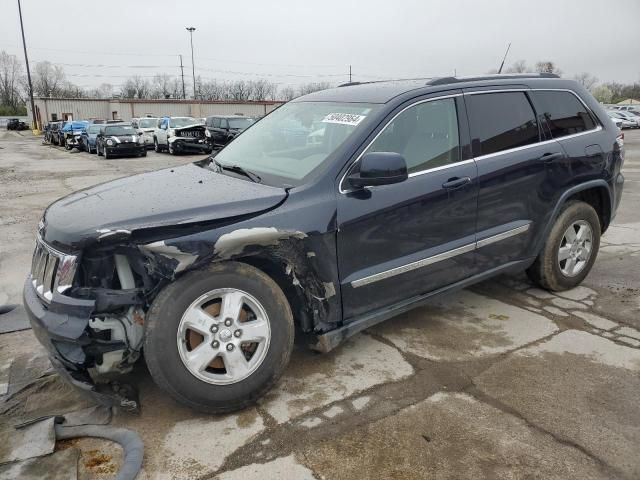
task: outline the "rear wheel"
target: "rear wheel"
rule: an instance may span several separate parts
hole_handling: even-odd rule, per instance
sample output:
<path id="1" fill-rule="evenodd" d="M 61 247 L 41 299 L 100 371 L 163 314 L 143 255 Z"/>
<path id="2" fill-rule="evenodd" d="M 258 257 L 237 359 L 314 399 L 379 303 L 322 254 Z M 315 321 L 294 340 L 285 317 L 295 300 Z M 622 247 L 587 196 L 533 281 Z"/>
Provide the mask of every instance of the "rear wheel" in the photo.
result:
<path id="1" fill-rule="evenodd" d="M 535 283 L 543 288 L 554 291 L 561 291 L 573 288 L 580 284 L 588 274 L 594 263 L 599 249 L 601 230 L 600 220 L 595 210 L 589 204 L 579 201 L 572 201 L 566 205 L 562 212 L 555 221 L 545 245 L 533 264 L 527 271 L 529 278 Z"/>
<path id="2" fill-rule="evenodd" d="M 161 151 L 161 150 L 160 146 L 156 137 L 154 137 L 154 148 L 155 152 L 160 153 Z"/>
<path id="3" fill-rule="evenodd" d="M 156 383 L 178 401 L 197 410 L 213 413 L 222 413 L 244 408 L 252 404 L 272 387 L 281 375 L 288 363 L 293 345 L 294 331 L 292 314 L 284 293 L 271 278 L 256 268 L 238 262 L 226 262 L 212 265 L 208 268 L 187 274 L 165 288 L 154 301 L 147 317 L 144 349 L 147 365 Z"/>

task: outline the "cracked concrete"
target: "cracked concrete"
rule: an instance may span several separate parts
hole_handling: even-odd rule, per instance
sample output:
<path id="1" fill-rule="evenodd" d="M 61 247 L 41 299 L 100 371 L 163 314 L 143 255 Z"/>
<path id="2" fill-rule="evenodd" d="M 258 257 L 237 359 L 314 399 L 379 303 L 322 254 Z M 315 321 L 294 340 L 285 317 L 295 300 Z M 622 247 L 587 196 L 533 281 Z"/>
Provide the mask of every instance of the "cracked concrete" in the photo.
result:
<path id="1" fill-rule="evenodd" d="M 141 415 L 116 414 L 112 424 L 138 430 L 146 446 L 143 479 L 318 479 L 417 478 L 462 479 L 541 478 L 630 479 L 640 478 L 640 412 L 637 400 L 640 396 L 640 280 L 637 267 L 640 257 L 640 168 L 640 132 L 627 132 L 627 184 L 615 223 L 602 239 L 602 248 L 594 267 L 582 286 L 567 292 L 551 293 L 533 287 L 523 274 L 499 277 L 440 299 L 361 334 L 326 356 L 297 349 L 283 380 L 256 408 L 220 417 L 200 415 L 176 404 L 155 386 L 142 365 L 131 377 L 140 385 Z M 189 162 L 200 157 L 158 155 L 152 152 L 144 159 L 96 161 L 94 157 L 41 146 L 36 139 L 0 132 L 0 170 L 3 180 L 0 200 L 5 207 L 0 217 L 0 302 L 19 303 L 21 285 L 29 267 L 35 228 L 45 205 L 71 190 L 137 172 Z M 114 469 L 122 460 L 118 446 L 97 439 L 80 439 L 72 445 L 79 450 L 78 473 L 80 479 L 109 478 L 113 474 L 87 467 L 93 455 L 105 455 Z M 17 357 L 42 351 L 30 331 L 0 335 L 0 382 L 8 383 L 8 367 Z M 46 392 L 41 392 L 36 403 L 47 402 Z"/>

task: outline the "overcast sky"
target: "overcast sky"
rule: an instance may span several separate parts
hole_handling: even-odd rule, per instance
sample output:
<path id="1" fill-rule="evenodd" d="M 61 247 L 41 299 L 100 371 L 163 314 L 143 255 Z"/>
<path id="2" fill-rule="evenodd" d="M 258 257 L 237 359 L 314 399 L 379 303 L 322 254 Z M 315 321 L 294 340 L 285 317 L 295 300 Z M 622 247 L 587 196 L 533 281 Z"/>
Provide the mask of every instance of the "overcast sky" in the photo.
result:
<path id="1" fill-rule="evenodd" d="M 296 0 L 216 0 L 165 0 L 61 2 L 42 0 L 22 0 L 23 15 L 31 63 L 46 60 L 64 65 L 69 81 L 90 88 L 105 82 L 118 86 L 128 76 L 136 74 L 151 77 L 157 73 L 179 74 L 177 54 L 183 54 L 187 84 L 191 84 L 191 56 L 187 26 L 195 26 L 194 41 L 196 74 L 208 79 L 222 80 L 267 78 L 283 86 L 314 81 L 344 82 L 348 80 L 348 65 L 352 64 L 354 80 L 476 74 L 498 67 L 508 42 L 513 42 L 506 64 L 522 59 L 532 64 L 539 60 L 553 60 L 567 77 L 586 70 L 603 81 L 640 82 L 640 0 L 333 0 L 313 2 Z M 0 19 L 0 49 L 22 56 L 17 0 L 2 0 Z"/>

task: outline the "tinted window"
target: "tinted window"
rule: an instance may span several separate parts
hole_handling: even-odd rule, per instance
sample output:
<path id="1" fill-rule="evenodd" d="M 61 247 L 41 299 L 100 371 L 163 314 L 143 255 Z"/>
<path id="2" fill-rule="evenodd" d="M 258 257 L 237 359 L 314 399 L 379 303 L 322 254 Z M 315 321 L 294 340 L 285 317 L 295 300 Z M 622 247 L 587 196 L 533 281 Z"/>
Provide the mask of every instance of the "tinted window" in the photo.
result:
<path id="1" fill-rule="evenodd" d="M 131 126 L 110 126 L 105 128 L 105 135 L 133 135 L 136 133 L 135 129 Z"/>
<path id="2" fill-rule="evenodd" d="M 534 112 L 524 92 L 509 92 L 507 93 L 496 93 L 468 95 L 464 98 L 467 106 L 475 156 L 485 155 L 538 142 L 539 134 Z"/>
<path id="3" fill-rule="evenodd" d="M 546 127 L 554 138 L 578 133 L 595 128 L 595 123 L 585 107 L 582 103 L 576 96 L 569 92 L 555 91 L 538 91 L 532 92 L 537 111 L 540 118 L 546 120 Z"/>
<path id="4" fill-rule="evenodd" d="M 220 119 L 219 117 L 215 117 L 214 119 L 213 117 L 213 127 L 216 128 L 220 128 Z"/>
<path id="5" fill-rule="evenodd" d="M 368 148 L 366 152 L 395 152 L 403 155 L 406 161 L 409 173 L 415 172 L 456 162 L 460 159 L 457 115 L 454 98 L 436 101 L 426 102 L 408 108 L 386 126 L 382 133 Z"/>

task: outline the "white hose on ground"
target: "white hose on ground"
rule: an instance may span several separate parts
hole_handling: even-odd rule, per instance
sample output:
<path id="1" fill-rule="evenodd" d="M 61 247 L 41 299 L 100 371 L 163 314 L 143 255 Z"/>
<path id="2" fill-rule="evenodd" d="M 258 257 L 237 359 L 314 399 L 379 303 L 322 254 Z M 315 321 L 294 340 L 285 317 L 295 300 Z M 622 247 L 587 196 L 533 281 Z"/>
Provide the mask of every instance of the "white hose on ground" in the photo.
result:
<path id="1" fill-rule="evenodd" d="M 123 464 L 116 477 L 116 480 L 134 480 L 139 472 L 142 466 L 144 448 L 142 440 L 136 432 L 126 429 L 100 425 L 66 426 L 59 424 L 55 426 L 56 437 L 58 440 L 82 437 L 91 437 L 107 439 L 120 444 L 123 450 Z"/>

